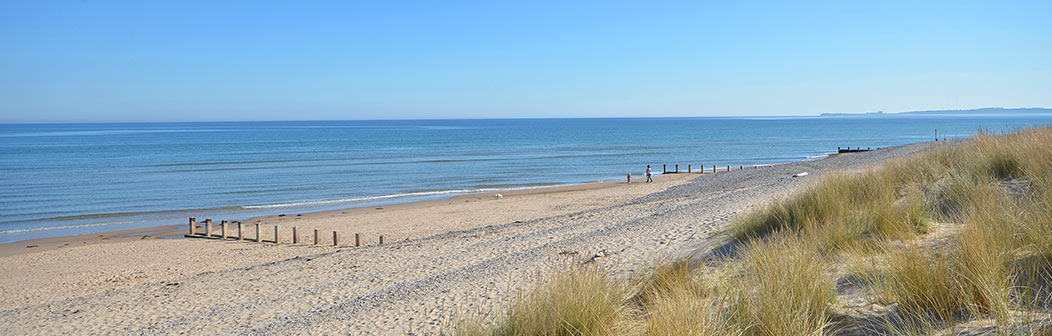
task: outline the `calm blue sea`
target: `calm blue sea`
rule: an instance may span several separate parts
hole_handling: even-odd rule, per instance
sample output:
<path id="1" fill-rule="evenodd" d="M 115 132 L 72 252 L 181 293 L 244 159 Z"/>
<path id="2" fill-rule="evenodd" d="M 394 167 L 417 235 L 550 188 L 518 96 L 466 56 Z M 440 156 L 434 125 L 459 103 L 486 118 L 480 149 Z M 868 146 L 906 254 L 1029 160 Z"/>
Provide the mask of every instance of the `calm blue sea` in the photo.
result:
<path id="1" fill-rule="evenodd" d="M 881 147 L 933 140 L 935 128 L 948 138 L 972 136 L 980 127 L 998 131 L 1052 123 L 1052 115 L 735 118 L 571 119 L 248 122 L 65 124 L 0 124 L 0 243 L 36 238 L 170 224 L 184 224 L 188 216 L 239 219 L 265 214 L 294 213 L 438 198 L 466 193 L 578 183 L 621 178 L 628 172 L 640 172 L 650 163 L 659 171 L 662 164 L 747 165 L 821 158 L 841 146 Z"/>

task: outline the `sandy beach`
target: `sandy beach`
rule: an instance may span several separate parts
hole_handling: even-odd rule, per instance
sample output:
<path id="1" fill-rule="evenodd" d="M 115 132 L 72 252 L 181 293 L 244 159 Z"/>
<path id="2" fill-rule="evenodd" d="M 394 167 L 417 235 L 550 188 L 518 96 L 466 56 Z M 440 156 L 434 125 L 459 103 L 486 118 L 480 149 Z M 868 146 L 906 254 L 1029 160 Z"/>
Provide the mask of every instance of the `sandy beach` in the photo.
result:
<path id="1" fill-rule="evenodd" d="M 299 226 L 301 242 L 313 241 L 313 228 L 321 229 L 322 246 L 193 239 L 163 239 L 158 237 L 187 232 L 184 226 L 28 241 L 0 246 L 0 333 L 11 335 L 36 334 L 436 334 L 463 316 L 499 313 L 519 289 L 532 285 L 534 281 L 571 263 L 596 262 L 623 278 L 661 259 L 692 254 L 722 238 L 717 235 L 737 214 L 800 189 L 831 171 L 864 169 L 889 160 L 947 144 L 939 141 L 833 156 L 818 160 L 704 174 L 672 174 L 657 177 L 655 183 L 613 181 L 572 186 L 504 192 L 499 200 L 491 193 L 398 205 L 246 219 L 247 238 L 255 239 L 252 223 L 262 222 L 264 240 L 272 238 L 273 224 L 281 224 L 283 242 L 291 242 L 291 226 Z M 343 246 L 331 247 L 331 230 L 339 230 Z M 364 247 L 352 247 L 354 232 L 362 233 Z M 385 245 L 376 245 L 379 234 L 385 235 Z M 792 174 L 807 171 L 807 177 L 793 178 Z"/>

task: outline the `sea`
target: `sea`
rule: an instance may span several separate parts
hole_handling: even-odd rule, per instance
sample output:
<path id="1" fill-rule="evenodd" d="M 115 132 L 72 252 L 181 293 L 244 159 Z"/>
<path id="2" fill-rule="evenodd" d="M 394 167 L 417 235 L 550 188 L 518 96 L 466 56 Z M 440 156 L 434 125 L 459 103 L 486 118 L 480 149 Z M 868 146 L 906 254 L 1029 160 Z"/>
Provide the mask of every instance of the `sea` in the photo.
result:
<path id="1" fill-rule="evenodd" d="M 0 124 L 0 244 L 30 239 L 187 223 L 187 217 L 239 220 L 261 215 L 301 213 L 444 198 L 457 195 L 624 179 L 627 173 L 642 173 L 649 164 L 660 174 L 663 165 L 686 167 L 756 165 L 819 159 L 836 152 L 838 147 L 878 148 L 941 139 L 973 137 L 980 129 L 996 133 L 1052 123 L 1052 114 L 1025 114 L 765 117 L 431 120 L 213 122 L 141 123 Z"/>

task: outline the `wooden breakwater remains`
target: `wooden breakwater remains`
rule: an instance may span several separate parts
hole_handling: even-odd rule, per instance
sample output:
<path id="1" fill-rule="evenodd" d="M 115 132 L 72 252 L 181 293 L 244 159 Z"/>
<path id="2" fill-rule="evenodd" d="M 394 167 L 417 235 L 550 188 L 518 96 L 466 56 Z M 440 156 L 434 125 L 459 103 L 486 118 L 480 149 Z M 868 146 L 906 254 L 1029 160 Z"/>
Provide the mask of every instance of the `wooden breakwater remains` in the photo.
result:
<path id="1" fill-rule="evenodd" d="M 863 149 L 862 147 L 853 147 L 855 148 L 849 147 L 838 147 L 838 153 L 847 153 L 860 152 L 864 152 L 874 150 L 880 150 L 880 146 L 875 149 L 871 149 L 871 147 L 867 147 Z"/>
<path id="2" fill-rule="evenodd" d="M 673 170 L 668 170 L 669 164 L 662 164 L 662 175 L 673 174 L 712 174 L 721 171 L 730 171 L 734 169 L 732 165 L 721 166 L 714 164 L 708 171 L 705 165 L 699 165 L 696 171 L 693 164 L 687 164 L 685 172 L 680 170 L 680 164 L 673 164 Z M 633 175 L 638 176 L 643 174 L 634 174 L 630 172 L 626 175 L 627 183 L 632 183 L 632 179 Z M 759 168 L 769 167 L 770 165 L 765 164 L 761 165 L 749 165 L 747 166 L 754 169 Z M 739 165 L 737 170 L 743 170 L 747 165 Z"/>
<path id="3" fill-rule="evenodd" d="M 680 164 L 673 164 L 673 170 L 668 169 L 669 164 L 662 164 L 662 174 L 708 174 L 715 173 L 719 171 L 729 171 L 733 169 L 732 165 L 721 166 L 714 164 L 710 170 L 704 165 L 699 165 L 698 169 L 694 169 L 694 164 L 687 164 L 685 172 L 680 169 Z M 755 168 L 761 168 L 770 166 L 768 165 L 739 165 L 737 170 L 742 170 L 746 167 Z M 628 173 L 629 179 L 634 174 Z"/>
<path id="4" fill-rule="evenodd" d="M 240 221 L 221 221 L 217 233 L 213 225 L 212 219 L 206 219 L 202 222 L 197 222 L 196 217 L 190 217 L 188 223 L 188 233 L 183 236 L 189 238 L 198 238 L 225 241 L 237 241 L 276 244 L 283 244 L 281 235 L 283 231 L 280 224 L 267 225 L 267 229 L 262 227 L 266 224 L 259 222 L 254 224 L 255 235 L 251 237 L 246 237 L 245 224 Z M 301 233 L 298 226 L 291 226 L 292 239 L 290 243 L 295 245 L 332 246 L 341 247 L 341 236 L 338 230 L 331 230 L 331 239 L 326 238 L 328 232 L 324 233 L 318 228 L 313 228 L 313 240 L 302 240 Z M 347 246 L 362 247 L 362 233 L 354 233 L 354 244 Z M 384 245 L 384 235 L 380 234 L 377 241 L 377 245 Z M 262 235 L 264 231 L 271 232 L 271 227 L 273 232 L 268 239 Z M 236 225 L 236 237 L 232 234 Z"/>
<path id="5" fill-rule="evenodd" d="M 688 168 L 684 171 L 680 171 L 680 164 L 673 164 L 674 170 L 668 170 L 668 164 L 663 164 L 662 174 L 700 174 L 715 173 L 719 171 L 729 171 L 733 169 L 732 165 L 720 166 L 714 164 L 711 169 L 707 169 L 705 165 L 699 165 L 699 169 L 695 170 L 692 163 L 685 166 Z M 766 167 L 769 165 L 749 165 L 750 168 L 757 168 Z M 744 169 L 745 165 L 739 165 L 739 170 Z"/>
<path id="6" fill-rule="evenodd" d="M 721 166 L 714 164 L 708 170 L 706 165 L 698 165 L 699 169 L 695 170 L 693 164 L 686 164 L 686 171 L 681 171 L 680 164 L 672 164 L 672 170 L 669 169 L 670 164 L 662 164 L 662 174 L 709 174 L 716 173 L 720 171 L 730 171 L 734 169 L 732 165 Z M 882 149 L 879 147 L 875 148 L 869 147 L 837 147 L 837 153 L 845 153 L 864 152 Z M 752 169 L 770 167 L 770 164 L 761 164 L 757 165 L 739 165 L 737 170 L 744 170 L 747 166 Z M 643 174 L 634 174 L 630 172 L 627 175 L 627 182 L 631 184 L 633 175 L 639 176 Z"/>

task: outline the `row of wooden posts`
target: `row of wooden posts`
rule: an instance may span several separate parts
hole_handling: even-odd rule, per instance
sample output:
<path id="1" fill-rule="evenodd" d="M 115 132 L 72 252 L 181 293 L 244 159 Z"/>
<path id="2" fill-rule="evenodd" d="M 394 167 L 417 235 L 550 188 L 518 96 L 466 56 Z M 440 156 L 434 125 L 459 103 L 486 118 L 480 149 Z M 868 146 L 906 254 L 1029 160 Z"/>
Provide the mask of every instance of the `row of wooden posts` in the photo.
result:
<path id="1" fill-rule="evenodd" d="M 663 164 L 662 174 L 676 173 L 680 173 L 679 164 L 674 164 L 674 171 L 668 171 L 668 164 Z M 693 164 L 687 164 L 687 173 L 693 173 Z M 716 173 L 719 168 L 717 165 L 713 165 L 711 172 Z M 701 166 L 701 168 L 698 172 L 701 174 L 705 174 L 706 171 L 704 166 Z M 730 171 L 733 166 L 727 165 L 725 171 Z M 627 176 L 628 182 L 631 182 L 631 172 Z M 739 165 L 739 170 L 744 169 L 744 165 Z M 759 167 L 754 165 L 753 168 Z"/>
<path id="2" fill-rule="evenodd" d="M 667 164 L 663 164 L 663 174 L 674 173 L 680 173 L 679 164 L 674 164 L 674 171 L 670 172 L 668 170 Z M 692 164 L 688 164 L 687 173 L 693 173 Z M 712 172 L 715 173 L 718 169 L 718 165 L 713 165 Z M 701 165 L 701 170 L 698 172 L 704 174 L 705 172 L 705 167 Z M 726 167 L 726 171 L 730 171 L 733 167 L 729 165 Z M 738 169 L 742 169 L 745 167 L 741 164 Z"/>
<path id="3" fill-rule="evenodd" d="M 870 151 L 872 147 L 868 147 L 864 149 L 860 147 L 856 147 L 853 149 L 850 147 L 843 148 L 838 146 L 838 153 Z M 662 170 L 663 174 L 674 173 L 680 173 L 679 164 L 674 165 L 675 170 L 671 172 L 668 171 L 668 165 L 663 163 L 663 168 Z M 692 164 L 687 164 L 687 173 L 693 173 Z M 715 174 L 718 170 L 718 166 L 713 164 L 711 172 Z M 701 166 L 699 173 L 704 174 L 706 170 L 704 166 Z M 733 167 L 729 165 L 726 167 L 726 171 L 730 171 Z M 628 181 L 631 182 L 631 173 L 628 173 Z M 739 170 L 744 169 L 744 165 L 739 165 Z M 759 167 L 754 165 L 753 168 Z M 877 149 L 880 150 L 879 146 Z"/>
<path id="4" fill-rule="evenodd" d="M 255 240 L 250 240 L 245 238 L 243 222 L 237 221 L 233 221 L 229 222 L 225 220 L 221 221 L 220 226 L 220 231 L 217 236 L 213 230 L 213 223 L 211 219 L 205 219 L 203 223 L 205 228 L 205 232 L 197 232 L 197 222 L 195 217 L 189 217 L 189 233 L 185 236 L 194 238 L 233 239 L 241 241 L 269 242 L 262 239 L 261 230 L 261 223 L 255 223 Z M 280 225 L 276 223 L 273 227 L 274 237 L 270 242 L 277 244 L 281 244 L 280 229 Z M 292 229 L 293 234 L 292 239 L 292 244 L 300 244 L 299 227 L 293 226 Z M 320 229 L 314 228 L 313 245 L 322 245 Z M 332 246 L 340 246 L 339 233 L 337 230 L 332 230 Z M 354 247 L 361 247 L 361 233 L 354 233 Z M 228 234 L 228 225 L 237 225 L 237 236 L 234 237 Z M 384 235 L 378 235 L 378 242 L 381 246 L 384 242 Z"/>
<path id="5" fill-rule="evenodd" d="M 838 147 L 838 153 L 862 152 L 871 150 L 871 147 L 866 147 L 868 148 L 863 149 L 860 147 L 855 147 L 853 150 L 852 147 L 848 147 L 844 148 Z M 879 146 L 877 149 L 880 150 Z"/>

